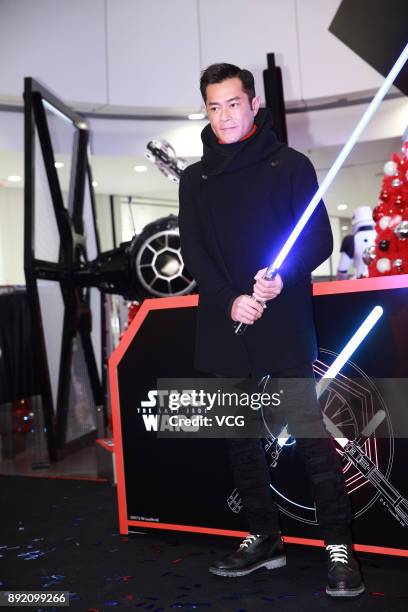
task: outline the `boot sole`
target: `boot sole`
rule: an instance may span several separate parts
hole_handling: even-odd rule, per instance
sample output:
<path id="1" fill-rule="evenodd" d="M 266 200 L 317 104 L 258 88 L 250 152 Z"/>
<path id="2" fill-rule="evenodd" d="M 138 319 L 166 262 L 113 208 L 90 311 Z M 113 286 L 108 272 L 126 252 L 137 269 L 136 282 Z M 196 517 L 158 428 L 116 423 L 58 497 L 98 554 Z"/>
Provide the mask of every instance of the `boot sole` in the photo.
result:
<path id="1" fill-rule="evenodd" d="M 247 575 L 261 568 L 265 568 L 269 570 L 278 568 L 286 565 L 286 555 L 281 556 L 268 561 L 260 562 L 245 569 L 237 570 L 229 570 L 212 567 L 209 568 L 209 572 L 216 575 L 227 577 L 238 577 Z"/>
<path id="2" fill-rule="evenodd" d="M 333 589 L 326 585 L 326 594 L 332 597 L 355 597 L 361 594 L 365 591 L 365 587 L 363 583 L 361 586 L 354 589 Z"/>

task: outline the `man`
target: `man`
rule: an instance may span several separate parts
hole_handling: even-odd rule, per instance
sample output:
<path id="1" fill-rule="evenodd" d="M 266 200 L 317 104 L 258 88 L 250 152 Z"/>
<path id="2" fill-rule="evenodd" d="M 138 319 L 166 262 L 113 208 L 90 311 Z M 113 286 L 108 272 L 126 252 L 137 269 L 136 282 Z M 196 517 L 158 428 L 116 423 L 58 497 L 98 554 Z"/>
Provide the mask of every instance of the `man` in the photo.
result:
<path id="1" fill-rule="evenodd" d="M 264 279 L 266 267 L 274 258 L 317 188 L 316 176 L 310 161 L 303 155 L 276 140 L 269 111 L 260 108 L 260 99 L 255 94 L 253 74 L 230 64 L 213 64 L 202 73 L 200 87 L 210 123 L 202 131 L 203 158 L 184 171 L 180 183 L 180 235 L 184 261 L 198 283 L 200 296 L 197 321 L 196 368 L 220 376 L 247 377 L 260 381 L 266 391 L 268 379 L 299 379 L 301 403 L 297 402 L 293 426 L 300 432 L 306 422 L 313 421 L 319 433 L 316 438 L 297 436 L 297 447 L 312 482 L 320 526 L 325 539 L 329 564 L 327 594 L 335 596 L 355 596 L 365 591 L 358 566 L 352 554 L 350 528 L 351 512 L 340 463 L 332 441 L 324 430 L 316 398 L 312 366 L 317 354 L 311 295 L 311 271 L 329 256 L 332 250 L 332 237 L 327 213 L 322 201 L 273 281 Z M 250 534 L 236 551 L 210 566 L 211 573 L 226 576 L 245 575 L 261 567 L 270 569 L 284 565 L 286 561 L 279 528 L 278 513 L 271 496 L 268 467 L 261 441 L 256 439 L 229 439 L 229 450 L 236 483 L 242 497 Z M 245 335 L 234 335 L 232 322 L 242 322 L 249 326 Z"/>

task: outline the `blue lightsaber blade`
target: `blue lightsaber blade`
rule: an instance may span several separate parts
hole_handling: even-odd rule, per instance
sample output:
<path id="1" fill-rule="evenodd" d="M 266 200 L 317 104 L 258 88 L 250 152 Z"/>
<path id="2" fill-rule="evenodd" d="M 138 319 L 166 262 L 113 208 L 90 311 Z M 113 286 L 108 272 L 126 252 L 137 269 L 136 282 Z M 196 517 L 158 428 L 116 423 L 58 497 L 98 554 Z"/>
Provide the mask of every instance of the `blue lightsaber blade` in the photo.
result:
<path id="1" fill-rule="evenodd" d="M 408 44 L 407 44 L 380 88 L 368 107 L 348 140 L 340 152 L 321 184 L 317 191 L 308 205 L 274 261 L 269 266 L 265 275 L 265 279 L 273 279 L 276 275 L 291 249 L 322 198 L 330 186 L 341 167 L 386 94 L 388 92 L 394 81 L 408 59 Z M 235 326 L 235 333 L 240 334 L 244 333 L 247 325 L 240 323 Z"/>
<path id="2" fill-rule="evenodd" d="M 317 397 L 320 398 L 331 382 L 337 375 L 351 356 L 360 345 L 383 314 L 383 307 L 376 305 L 353 335 L 320 380 L 316 387 Z M 279 434 L 278 439 L 278 445 L 282 447 L 290 436 L 286 425 Z"/>
<path id="3" fill-rule="evenodd" d="M 380 306 L 375 306 L 358 329 L 326 372 L 317 385 L 316 389 L 318 398 L 320 397 L 330 383 L 332 379 L 334 379 L 348 360 L 368 334 L 383 314 L 383 308 Z"/>

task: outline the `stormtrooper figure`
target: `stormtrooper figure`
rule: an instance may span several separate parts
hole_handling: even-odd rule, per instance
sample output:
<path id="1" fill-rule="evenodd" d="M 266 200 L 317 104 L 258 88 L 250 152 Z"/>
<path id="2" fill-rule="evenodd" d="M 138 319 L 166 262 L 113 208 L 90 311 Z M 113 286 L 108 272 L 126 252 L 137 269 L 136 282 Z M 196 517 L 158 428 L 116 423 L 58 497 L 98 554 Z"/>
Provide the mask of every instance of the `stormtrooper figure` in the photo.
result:
<path id="1" fill-rule="evenodd" d="M 350 278 L 360 278 L 368 276 L 368 269 L 363 260 L 363 251 L 374 244 L 376 235 L 375 226 L 372 215 L 372 209 L 368 206 L 362 206 L 355 209 L 352 219 L 352 224 L 353 234 L 345 236 L 341 246 L 339 263 L 337 273 L 337 278 L 341 280 L 348 278 L 348 273 L 351 263 L 354 263 L 355 274 Z"/>

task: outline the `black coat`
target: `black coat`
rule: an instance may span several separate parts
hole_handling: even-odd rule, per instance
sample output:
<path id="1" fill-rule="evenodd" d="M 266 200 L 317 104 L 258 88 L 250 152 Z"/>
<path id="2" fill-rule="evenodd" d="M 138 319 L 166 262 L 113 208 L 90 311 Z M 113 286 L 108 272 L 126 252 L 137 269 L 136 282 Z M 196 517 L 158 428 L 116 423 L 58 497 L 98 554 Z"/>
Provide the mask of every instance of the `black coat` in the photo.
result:
<path id="1" fill-rule="evenodd" d="M 182 173 L 179 192 L 180 206 L 179 219 L 182 254 L 187 267 L 199 285 L 199 302 L 197 323 L 195 367 L 199 370 L 229 376 L 263 375 L 317 359 L 311 295 L 311 272 L 331 254 L 333 245 L 329 221 L 323 201 L 319 205 L 279 271 L 283 282 L 282 293 L 270 302 L 262 317 L 241 336 L 234 335 L 230 312 L 233 300 L 240 294 L 252 294 L 255 273 L 273 261 L 296 222 L 318 188 L 315 170 L 307 157 L 284 144 L 277 142 L 268 110 L 260 110 L 255 119 L 257 128 L 254 134 L 244 141 L 230 144 L 220 144 L 208 124 L 201 133 L 204 149 L 201 161 L 191 165 Z"/>

